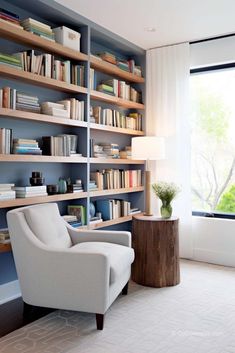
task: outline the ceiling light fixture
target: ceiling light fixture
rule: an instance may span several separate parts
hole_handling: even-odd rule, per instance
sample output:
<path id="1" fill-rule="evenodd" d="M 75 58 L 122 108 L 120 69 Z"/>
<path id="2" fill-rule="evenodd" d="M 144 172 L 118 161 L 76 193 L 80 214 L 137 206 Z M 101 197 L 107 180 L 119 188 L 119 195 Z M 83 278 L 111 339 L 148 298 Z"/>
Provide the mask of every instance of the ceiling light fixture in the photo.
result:
<path id="1" fill-rule="evenodd" d="M 152 27 L 145 27 L 145 31 L 150 32 L 155 32 L 156 30 L 156 28 Z"/>

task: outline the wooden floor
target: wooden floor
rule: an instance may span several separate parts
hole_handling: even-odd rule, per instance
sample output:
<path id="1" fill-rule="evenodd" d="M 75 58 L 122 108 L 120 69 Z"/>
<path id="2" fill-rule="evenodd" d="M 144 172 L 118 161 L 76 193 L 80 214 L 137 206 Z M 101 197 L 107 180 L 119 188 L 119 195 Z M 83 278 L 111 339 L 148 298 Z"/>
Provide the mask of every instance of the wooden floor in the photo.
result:
<path id="1" fill-rule="evenodd" d="M 22 298 L 18 298 L 10 302 L 0 305 L 0 337 L 1 337 L 17 329 L 46 315 L 54 310 L 51 309 L 34 307 L 30 314 L 28 313 L 26 318 L 23 314 L 23 307 L 24 307 Z"/>

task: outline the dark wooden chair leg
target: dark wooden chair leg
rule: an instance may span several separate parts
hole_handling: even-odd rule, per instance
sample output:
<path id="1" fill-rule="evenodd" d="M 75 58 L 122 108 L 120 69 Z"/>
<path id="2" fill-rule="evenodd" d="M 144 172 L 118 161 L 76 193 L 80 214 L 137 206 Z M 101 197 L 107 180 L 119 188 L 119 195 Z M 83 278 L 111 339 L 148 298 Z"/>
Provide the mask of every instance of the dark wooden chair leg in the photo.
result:
<path id="1" fill-rule="evenodd" d="M 104 322 L 104 314 L 96 314 L 96 318 L 97 330 L 103 330 Z"/>
<path id="2" fill-rule="evenodd" d="M 122 290 L 122 295 L 127 295 L 128 293 L 128 281 Z"/>

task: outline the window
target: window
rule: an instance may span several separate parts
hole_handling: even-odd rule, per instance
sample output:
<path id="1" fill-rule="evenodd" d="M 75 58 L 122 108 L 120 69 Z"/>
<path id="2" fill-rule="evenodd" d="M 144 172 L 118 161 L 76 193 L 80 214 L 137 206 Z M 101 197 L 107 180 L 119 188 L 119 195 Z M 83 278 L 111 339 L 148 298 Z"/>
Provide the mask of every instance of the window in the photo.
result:
<path id="1" fill-rule="evenodd" d="M 213 70 L 207 71 L 203 70 L 196 73 L 192 72 L 190 80 L 191 98 L 191 133 L 192 165 L 191 169 L 192 191 L 192 202 L 194 214 L 202 214 L 214 216 L 227 217 L 235 218 L 235 115 L 235 67 L 228 69 Z"/>

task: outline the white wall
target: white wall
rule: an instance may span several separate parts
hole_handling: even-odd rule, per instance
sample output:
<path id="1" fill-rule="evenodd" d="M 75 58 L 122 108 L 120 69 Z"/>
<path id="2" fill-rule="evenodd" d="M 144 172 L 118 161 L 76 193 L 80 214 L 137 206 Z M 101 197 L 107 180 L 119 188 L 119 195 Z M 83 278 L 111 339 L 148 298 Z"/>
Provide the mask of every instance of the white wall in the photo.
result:
<path id="1" fill-rule="evenodd" d="M 231 266 L 235 267 L 235 220 L 214 218 L 200 217 L 193 217 L 192 227 L 194 243 L 194 252 L 193 259 L 200 261 L 208 262 L 221 265 Z"/>
<path id="2" fill-rule="evenodd" d="M 192 227 L 193 231 L 194 249 L 193 259 L 217 264 L 231 266 L 235 267 L 235 220 L 198 217 L 193 217 Z M 196 68 L 227 63 L 235 62 L 235 36 L 226 38 L 193 44 L 190 46 L 191 54 L 191 69 Z"/>

